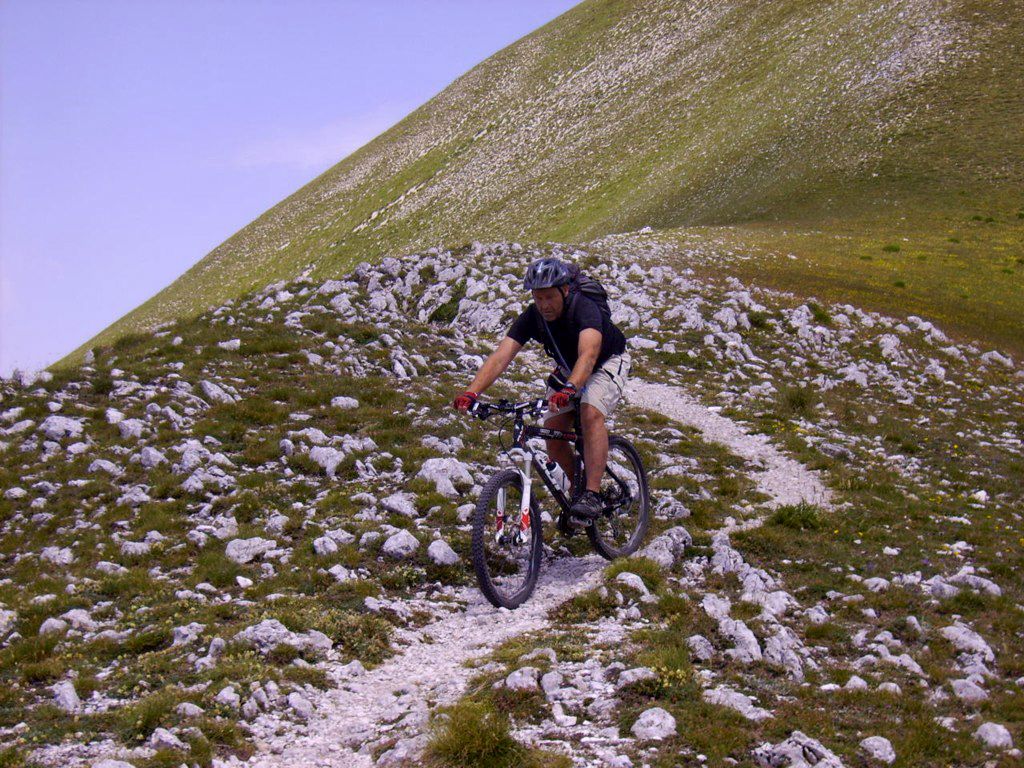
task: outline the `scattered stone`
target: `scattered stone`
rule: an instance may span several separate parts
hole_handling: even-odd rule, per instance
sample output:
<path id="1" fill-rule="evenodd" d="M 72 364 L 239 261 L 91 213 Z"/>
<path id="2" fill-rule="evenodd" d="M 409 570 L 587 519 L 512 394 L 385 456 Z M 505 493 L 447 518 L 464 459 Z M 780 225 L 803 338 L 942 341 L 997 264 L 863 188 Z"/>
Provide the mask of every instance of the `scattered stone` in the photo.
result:
<path id="1" fill-rule="evenodd" d="M 725 654 L 742 664 L 749 664 L 762 660 L 763 656 L 761 649 L 755 636 L 743 621 L 726 618 L 719 621 L 719 630 L 723 636 L 731 640 L 734 644 L 734 648 L 726 650 Z"/>
<path id="2" fill-rule="evenodd" d="M 452 457 L 426 459 L 416 476 L 434 483 L 438 493 L 448 498 L 455 498 L 460 494 L 455 486 L 455 482 L 469 486 L 473 484 L 473 479 L 466 464 Z"/>
<path id="3" fill-rule="evenodd" d="M 298 692 L 290 692 L 287 697 L 289 707 L 302 719 L 307 720 L 313 716 L 313 706 L 305 696 Z"/>
<path id="4" fill-rule="evenodd" d="M 843 764 L 837 756 L 816 740 L 807 736 L 799 731 L 793 731 L 787 739 L 776 745 L 766 743 L 754 750 L 752 754 L 757 765 L 764 768 L 844 768 Z"/>
<path id="5" fill-rule="evenodd" d="M 140 457 L 140 462 L 145 468 L 150 469 L 168 461 L 165 455 L 157 449 L 148 446 L 143 448 L 139 455 Z"/>
<path id="6" fill-rule="evenodd" d="M 148 741 L 148 745 L 152 748 L 158 750 L 164 749 L 171 750 L 185 750 L 189 747 L 174 734 L 165 728 L 158 727 L 152 733 Z"/>
<path id="7" fill-rule="evenodd" d="M 705 689 L 702 694 L 705 701 L 709 703 L 733 709 L 748 719 L 758 721 L 773 717 L 772 713 L 765 709 L 754 706 L 747 696 L 726 686 L 721 686 L 714 689 Z"/>
<path id="8" fill-rule="evenodd" d="M 994 661 L 995 657 L 993 652 L 989 646 L 979 634 L 960 622 L 956 622 L 955 624 L 940 630 L 940 634 L 954 645 L 959 651 L 980 657 L 985 662 L 990 663 Z"/>
<path id="9" fill-rule="evenodd" d="M 40 424 L 38 428 L 44 435 L 53 440 L 59 440 L 66 437 L 75 438 L 79 437 L 83 431 L 82 421 L 64 416 L 51 415 Z"/>
<path id="10" fill-rule="evenodd" d="M 63 634 L 67 631 L 68 625 L 64 620 L 51 617 L 42 622 L 39 631 L 39 636 L 44 636 L 52 634 Z"/>
<path id="11" fill-rule="evenodd" d="M 406 558 L 414 553 L 420 545 L 418 540 L 408 531 L 403 529 L 389 537 L 382 546 L 381 550 L 383 554 L 396 559 Z"/>
<path id="12" fill-rule="evenodd" d="M 201 380 L 200 386 L 207 398 L 217 403 L 228 404 L 234 403 L 236 399 L 217 384 L 206 380 Z"/>
<path id="13" fill-rule="evenodd" d="M 72 682 L 67 680 L 56 683 L 52 687 L 55 704 L 64 711 L 70 713 L 75 713 L 79 711 L 81 703 L 74 686 Z"/>
<path id="14" fill-rule="evenodd" d="M 398 492 L 390 495 L 382 499 L 381 504 L 385 510 L 402 515 L 409 518 L 414 518 L 418 517 L 418 512 L 415 505 L 415 497 L 411 494 L 403 492 Z"/>
<path id="15" fill-rule="evenodd" d="M 442 539 L 436 539 L 428 546 L 427 553 L 432 562 L 441 566 L 447 566 L 454 565 L 460 562 L 460 557 L 452 548 L 449 544 Z"/>
<path id="16" fill-rule="evenodd" d="M 640 740 L 662 740 L 676 734 L 676 722 L 673 716 L 665 710 L 659 707 L 654 707 L 644 711 L 633 725 L 630 731 Z"/>
<path id="17" fill-rule="evenodd" d="M 191 702 L 181 702 L 175 709 L 176 713 L 183 718 L 191 718 L 198 717 L 204 714 L 204 710 L 200 707 Z"/>
<path id="18" fill-rule="evenodd" d="M 621 689 L 638 682 L 646 680 L 656 680 L 658 676 L 653 670 L 647 667 L 638 667 L 625 670 L 621 673 L 616 683 L 616 687 Z"/>
<path id="19" fill-rule="evenodd" d="M 192 622 L 187 625 L 177 627 L 173 629 L 172 633 L 173 639 L 172 646 L 185 645 L 191 644 L 197 640 L 205 629 L 205 625 L 197 622 Z"/>
<path id="20" fill-rule="evenodd" d="M 862 750 L 872 759 L 889 764 L 893 763 L 896 759 L 896 754 L 889 739 L 879 736 L 872 736 L 862 740 L 859 745 Z"/>
<path id="21" fill-rule="evenodd" d="M 683 558 L 686 547 L 692 546 L 692 538 L 686 529 L 681 526 L 677 526 L 667 530 L 658 536 L 637 554 L 649 558 L 656 562 L 663 568 L 667 570 L 673 567 L 675 563 Z"/>
<path id="22" fill-rule="evenodd" d="M 869 686 L 867 682 L 862 678 L 856 675 L 852 675 L 845 685 L 843 687 L 848 690 L 867 690 Z"/>
<path id="23" fill-rule="evenodd" d="M 55 565 L 64 566 L 71 564 L 75 559 L 74 554 L 70 548 L 64 547 L 48 546 L 43 549 L 40 554 L 40 558 Z"/>
<path id="24" fill-rule="evenodd" d="M 712 659 L 715 653 L 714 647 L 708 639 L 701 635 L 693 635 L 687 639 L 687 644 L 691 651 L 693 657 L 700 661 L 706 662 Z"/>
<path id="25" fill-rule="evenodd" d="M 235 563 L 244 564 L 276 548 L 277 544 L 275 540 L 270 540 L 257 537 L 246 539 L 235 539 L 229 542 L 226 547 L 226 556 Z"/>
<path id="26" fill-rule="evenodd" d="M 969 679 L 955 679 L 949 683 L 955 695 L 961 700 L 969 704 L 975 704 L 988 699 L 988 694 L 985 690 Z"/>
<path id="27" fill-rule="evenodd" d="M 317 537 L 313 542 L 313 548 L 315 553 L 319 556 L 324 557 L 336 554 L 339 549 L 337 542 L 332 538 L 328 536 Z"/>
<path id="28" fill-rule="evenodd" d="M 218 692 L 214 699 L 218 703 L 223 704 L 234 709 L 239 708 L 241 703 L 240 698 L 233 686 L 228 685 Z"/>
<path id="29" fill-rule="evenodd" d="M 515 690 L 535 690 L 538 686 L 539 671 L 536 667 L 528 666 L 515 670 L 506 677 L 505 684 L 508 688 Z"/>
<path id="30" fill-rule="evenodd" d="M 1012 738 L 1007 728 L 1003 725 L 990 722 L 986 722 L 979 727 L 973 734 L 975 738 L 979 740 L 991 749 L 1009 749 L 1013 747 Z"/>

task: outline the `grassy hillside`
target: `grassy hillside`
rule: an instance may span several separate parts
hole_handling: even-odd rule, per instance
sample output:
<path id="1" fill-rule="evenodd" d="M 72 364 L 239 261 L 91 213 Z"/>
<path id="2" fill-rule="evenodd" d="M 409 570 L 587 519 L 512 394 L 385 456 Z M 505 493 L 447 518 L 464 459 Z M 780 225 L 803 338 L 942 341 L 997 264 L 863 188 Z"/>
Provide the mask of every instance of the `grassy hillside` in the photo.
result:
<path id="1" fill-rule="evenodd" d="M 1024 166 L 1022 24 L 1017 3 L 922 0 L 914 2 L 696 2 L 588 0 L 474 68 L 405 119 L 237 232 L 171 285 L 60 362 L 79 362 L 85 349 L 171 319 L 188 316 L 275 279 L 294 277 L 313 264 L 313 277 L 335 276 L 365 258 L 478 239 L 583 240 L 613 232 L 756 222 L 763 228 L 796 221 L 813 230 L 856 215 L 895 216 L 912 200 L 925 200 L 929 209 L 961 215 L 961 192 L 1006 198 L 1019 197 Z M 944 283 L 947 266 L 935 259 L 927 264 L 929 279 Z M 827 236 L 815 248 L 831 249 Z"/>

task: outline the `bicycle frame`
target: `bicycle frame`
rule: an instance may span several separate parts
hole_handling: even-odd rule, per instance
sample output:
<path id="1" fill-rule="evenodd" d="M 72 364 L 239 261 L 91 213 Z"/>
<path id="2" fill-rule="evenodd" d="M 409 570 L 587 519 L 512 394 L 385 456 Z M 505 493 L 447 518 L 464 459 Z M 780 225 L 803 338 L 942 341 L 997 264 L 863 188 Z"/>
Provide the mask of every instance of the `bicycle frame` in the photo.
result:
<path id="1" fill-rule="evenodd" d="M 527 441 L 535 437 L 551 440 L 562 440 L 573 444 L 574 452 L 576 489 L 585 487 L 585 468 L 583 464 L 583 434 L 579 407 L 574 410 L 574 431 L 566 431 L 525 423 L 525 412 L 521 407 L 529 404 L 523 403 L 514 407 L 513 445 L 508 454 L 514 463 L 522 463 L 521 467 L 516 466 L 523 480 L 523 499 L 516 523 L 516 532 L 524 532 L 529 528 L 532 493 L 531 469 L 536 472 L 561 509 L 558 524 L 563 533 L 571 534 L 571 527 L 568 523 L 572 501 L 562 490 L 548 471 L 539 453 L 528 447 Z M 632 499 L 628 487 L 608 466 L 606 470 L 625 493 L 625 500 L 617 504 L 615 508 Z M 498 536 L 504 536 L 504 520 L 498 520 Z M 543 401 L 533 401 L 534 407 L 538 408 Z M 504 515 L 504 504 L 502 499 L 500 515 Z M 501 401 L 501 405 L 507 405 L 506 401 Z"/>
<path id="2" fill-rule="evenodd" d="M 522 459 L 523 465 L 520 471 L 524 485 L 524 508 L 528 513 L 532 488 L 530 469 L 535 469 L 545 486 L 558 503 L 564 513 L 568 513 L 571 502 L 547 470 L 545 464 L 537 453 L 527 447 L 527 440 L 536 437 L 552 440 L 561 440 L 573 443 L 578 455 L 582 452 L 582 432 L 578 411 L 575 414 L 575 429 L 571 432 L 551 428 L 525 424 L 521 413 L 517 413 L 513 429 L 513 449 L 508 453 L 516 459 Z"/>

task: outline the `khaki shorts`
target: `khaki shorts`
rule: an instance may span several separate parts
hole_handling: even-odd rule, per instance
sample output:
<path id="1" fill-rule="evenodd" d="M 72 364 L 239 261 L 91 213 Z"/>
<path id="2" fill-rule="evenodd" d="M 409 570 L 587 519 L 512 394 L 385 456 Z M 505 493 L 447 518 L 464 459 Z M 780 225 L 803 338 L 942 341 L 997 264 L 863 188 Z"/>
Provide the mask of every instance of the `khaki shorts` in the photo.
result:
<path id="1" fill-rule="evenodd" d="M 611 356 L 600 368 L 593 372 L 584 384 L 581 401 L 596 408 L 607 418 L 613 414 L 623 395 L 632 360 L 628 351 L 619 355 Z M 574 411 L 571 407 L 555 412 L 548 411 L 544 418 L 550 418 L 561 413 Z M 548 386 L 546 396 L 548 399 L 556 392 Z"/>

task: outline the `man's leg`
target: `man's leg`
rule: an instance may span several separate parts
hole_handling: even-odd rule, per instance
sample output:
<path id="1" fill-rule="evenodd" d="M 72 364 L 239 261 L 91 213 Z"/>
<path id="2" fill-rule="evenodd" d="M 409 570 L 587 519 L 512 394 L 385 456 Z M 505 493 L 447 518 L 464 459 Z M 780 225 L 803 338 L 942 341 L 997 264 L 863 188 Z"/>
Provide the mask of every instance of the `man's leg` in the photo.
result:
<path id="1" fill-rule="evenodd" d="M 574 483 L 574 460 L 572 448 L 569 442 L 561 440 L 546 440 L 546 447 L 549 458 L 557 462 L 570 482 L 570 499 L 572 487 Z M 572 431 L 574 425 L 573 412 L 569 411 L 549 418 L 544 423 L 545 427 L 562 431 Z"/>
<path id="2" fill-rule="evenodd" d="M 584 435 L 584 458 L 586 471 L 587 489 L 595 492 L 599 492 L 602 477 L 606 467 L 608 452 L 608 434 L 604 415 L 599 409 L 588 403 L 582 403 L 581 419 Z"/>

